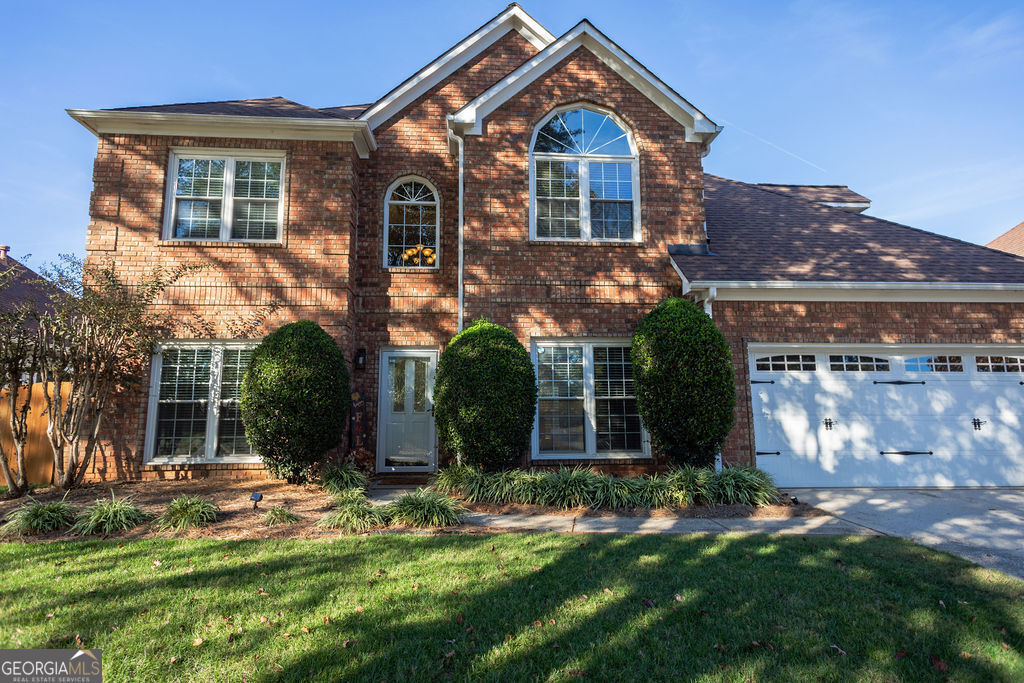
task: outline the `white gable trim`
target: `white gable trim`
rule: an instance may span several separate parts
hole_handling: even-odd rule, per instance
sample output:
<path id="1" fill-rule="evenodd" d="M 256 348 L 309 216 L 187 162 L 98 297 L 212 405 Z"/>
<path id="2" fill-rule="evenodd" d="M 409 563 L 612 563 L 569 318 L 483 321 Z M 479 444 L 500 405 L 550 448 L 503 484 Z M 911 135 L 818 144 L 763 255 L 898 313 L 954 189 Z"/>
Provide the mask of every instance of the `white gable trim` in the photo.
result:
<path id="1" fill-rule="evenodd" d="M 514 3 L 496 17 L 408 79 L 375 103 L 360 116 L 359 120 L 367 122 L 371 130 L 386 121 L 485 50 L 511 30 L 515 30 L 538 49 L 542 50 L 555 40 L 554 36 L 520 7 Z"/>
<path id="2" fill-rule="evenodd" d="M 449 123 L 457 133 L 479 135 L 483 133 L 483 121 L 502 104 L 532 83 L 580 46 L 585 47 L 686 128 L 687 142 L 700 142 L 706 147 L 722 129 L 587 21 L 583 20 L 579 24 L 500 81 L 482 93 L 449 118 Z"/>

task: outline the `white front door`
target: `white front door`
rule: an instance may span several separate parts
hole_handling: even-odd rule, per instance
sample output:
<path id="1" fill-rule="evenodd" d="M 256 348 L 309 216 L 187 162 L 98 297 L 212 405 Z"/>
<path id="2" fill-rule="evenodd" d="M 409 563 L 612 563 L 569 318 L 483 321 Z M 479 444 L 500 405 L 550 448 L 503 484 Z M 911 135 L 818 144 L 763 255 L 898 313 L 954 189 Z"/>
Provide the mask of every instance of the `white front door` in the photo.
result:
<path id="1" fill-rule="evenodd" d="M 1024 349 L 1003 347 L 751 347 L 750 371 L 756 459 L 758 466 L 774 475 L 783 486 L 1024 486 Z"/>
<path id="2" fill-rule="evenodd" d="M 382 352 L 379 402 L 377 470 L 381 472 L 414 471 L 433 471 L 436 466 L 436 434 L 433 413 L 432 393 L 437 355 L 435 350 L 397 350 Z"/>

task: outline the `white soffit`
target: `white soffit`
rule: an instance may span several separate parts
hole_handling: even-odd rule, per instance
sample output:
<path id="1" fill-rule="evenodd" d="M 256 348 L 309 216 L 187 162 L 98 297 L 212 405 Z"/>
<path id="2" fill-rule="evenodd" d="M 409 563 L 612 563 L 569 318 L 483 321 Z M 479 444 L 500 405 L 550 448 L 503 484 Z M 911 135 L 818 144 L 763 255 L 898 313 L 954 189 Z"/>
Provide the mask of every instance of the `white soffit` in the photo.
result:
<path id="1" fill-rule="evenodd" d="M 910 302 L 1024 302 L 1024 283 L 915 282 L 887 282 L 823 281 L 819 282 L 783 281 L 688 281 L 677 267 L 677 272 L 692 291 L 716 288 L 718 301 L 875 301 Z"/>
<path id="2" fill-rule="evenodd" d="M 361 158 L 367 158 L 377 147 L 374 137 L 365 122 L 335 119 L 311 119 L 292 117 L 243 116 L 211 114 L 194 114 L 127 111 L 67 109 L 67 113 L 94 134 L 127 134 L 172 135 L 210 137 L 232 137 L 253 139 L 315 140 L 352 142 Z"/>
<path id="3" fill-rule="evenodd" d="M 449 125 L 455 128 L 457 133 L 479 135 L 483 133 L 483 122 L 489 114 L 545 73 L 580 46 L 585 47 L 667 113 L 685 127 L 687 142 L 700 142 L 706 147 L 722 128 L 716 124 L 593 26 L 589 21 L 584 20 L 500 81 L 482 93 L 449 118 Z"/>
<path id="4" fill-rule="evenodd" d="M 367 122 L 371 130 L 386 121 L 489 47 L 511 30 L 515 30 L 539 50 L 543 50 L 556 39 L 552 34 L 516 4 L 511 4 L 507 9 L 384 96 L 363 113 L 358 120 Z"/>

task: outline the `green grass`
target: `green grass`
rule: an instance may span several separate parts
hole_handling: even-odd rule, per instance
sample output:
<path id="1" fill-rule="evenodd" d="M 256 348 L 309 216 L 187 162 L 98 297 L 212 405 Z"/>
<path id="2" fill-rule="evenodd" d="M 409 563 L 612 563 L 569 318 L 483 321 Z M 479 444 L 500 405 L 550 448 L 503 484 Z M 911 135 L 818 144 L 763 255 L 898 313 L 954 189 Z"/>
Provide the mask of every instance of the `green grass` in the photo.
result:
<path id="1" fill-rule="evenodd" d="M 144 540 L 0 544 L 0 648 L 78 647 L 103 647 L 106 680 L 477 680 L 567 680 L 581 672 L 593 680 L 939 680 L 1024 680 L 1024 583 L 899 539 L 854 537 L 541 535 L 508 533 L 496 535 L 390 535 L 278 541 Z"/>

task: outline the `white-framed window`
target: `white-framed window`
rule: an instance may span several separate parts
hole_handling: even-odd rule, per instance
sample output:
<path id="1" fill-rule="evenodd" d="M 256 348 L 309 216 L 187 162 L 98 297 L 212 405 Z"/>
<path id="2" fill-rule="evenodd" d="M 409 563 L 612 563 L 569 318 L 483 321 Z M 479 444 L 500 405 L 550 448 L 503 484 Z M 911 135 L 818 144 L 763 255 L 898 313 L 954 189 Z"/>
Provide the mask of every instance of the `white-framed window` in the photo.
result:
<path id="1" fill-rule="evenodd" d="M 227 461 L 251 461 L 257 459 L 246 440 L 240 414 L 240 385 L 251 358 L 256 342 L 169 342 L 158 345 L 153 361 L 146 438 L 146 461 L 161 462 Z"/>
<path id="2" fill-rule="evenodd" d="M 628 242 L 641 240 L 638 156 L 633 138 L 625 124 L 612 114 L 587 106 L 573 106 L 555 109 L 535 129 L 530 149 L 530 237 L 535 240 Z"/>
<path id="3" fill-rule="evenodd" d="M 439 196 L 434 186 L 423 178 L 409 176 L 398 180 L 389 187 L 385 195 L 384 242 L 383 264 L 385 268 L 408 268 L 437 269 L 440 263 L 439 244 L 440 225 Z"/>
<path id="4" fill-rule="evenodd" d="M 957 355 L 936 355 L 934 356 L 923 356 L 905 359 L 904 367 L 907 372 L 964 372 L 963 356 Z"/>
<path id="5" fill-rule="evenodd" d="M 261 151 L 250 153 L 242 150 L 227 152 L 181 149 L 171 153 L 168 169 L 167 194 L 163 239 L 180 240 L 263 242 L 280 242 L 284 217 L 284 203 L 285 153 Z"/>
<path id="6" fill-rule="evenodd" d="M 532 355 L 538 378 L 538 404 L 533 440 L 534 458 L 588 458 L 649 457 L 649 439 L 642 425 L 637 408 L 630 351 L 630 340 L 626 339 L 592 340 L 535 340 L 532 346 Z"/>

